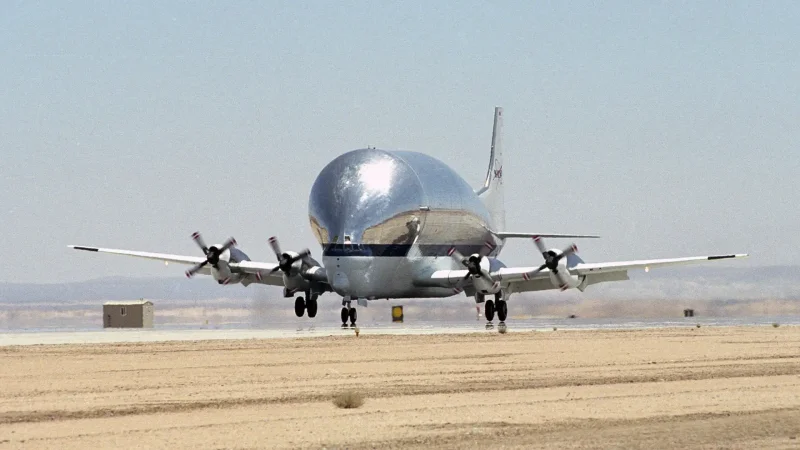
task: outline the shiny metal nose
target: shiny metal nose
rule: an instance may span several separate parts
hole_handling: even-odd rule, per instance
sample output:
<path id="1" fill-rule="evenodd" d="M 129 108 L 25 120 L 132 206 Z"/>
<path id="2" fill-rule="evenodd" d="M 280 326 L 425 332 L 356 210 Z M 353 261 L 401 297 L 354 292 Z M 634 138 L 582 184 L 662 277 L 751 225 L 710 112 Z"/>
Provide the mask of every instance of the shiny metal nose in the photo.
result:
<path id="1" fill-rule="evenodd" d="M 330 280 L 332 288 L 340 295 L 348 295 L 350 290 L 350 283 L 348 278 L 346 274 L 342 272 L 337 271 L 334 275 L 332 280 Z"/>

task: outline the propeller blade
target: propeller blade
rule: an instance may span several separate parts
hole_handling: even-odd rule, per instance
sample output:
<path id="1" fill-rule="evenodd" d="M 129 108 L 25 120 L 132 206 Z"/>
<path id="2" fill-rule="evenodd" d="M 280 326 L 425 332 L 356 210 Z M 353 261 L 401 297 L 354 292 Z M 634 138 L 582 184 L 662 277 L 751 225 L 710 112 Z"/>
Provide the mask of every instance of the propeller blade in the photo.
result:
<path id="1" fill-rule="evenodd" d="M 463 291 L 463 287 L 467 280 L 471 277 L 471 273 L 467 273 L 465 276 L 459 279 L 453 289 L 454 289 L 455 293 L 460 293 Z"/>
<path id="2" fill-rule="evenodd" d="M 198 232 L 194 232 L 191 236 L 195 243 L 200 247 L 204 254 L 208 254 L 208 248 L 205 243 L 200 233 Z"/>
<path id="3" fill-rule="evenodd" d="M 484 257 L 490 254 L 496 247 L 493 242 L 487 240 L 481 248 L 478 253 L 481 257 Z"/>
<path id="4" fill-rule="evenodd" d="M 232 237 L 230 237 L 223 245 L 219 250 L 220 254 L 237 244 L 236 240 Z"/>
<path id="5" fill-rule="evenodd" d="M 527 281 L 546 268 L 547 268 L 547 264 L 543 264 L 534 270 L 523 274 L 523 278 Z"/>
<path id="6" fill-rule="evenodd" d="M 565 291 L 569 288 L 567 274 L 563 273 L 563 271 L 559 271 L 556 275 L 558 278 L 560 282 L 560 286 L 559 287 L 561 291 Z"/>
<path id="7" fill-rule="evenodd" d="M 576 253 L 578 249 L 577 250 L 577 245 L 573 244 L 568 247 L 564 249 L 561 253 L 555 256 L 554 260 L 556 263 L 568 255 Z"/>
<path id="8" fill-rule="evenodd" d="M 283 271 L 288 273 L 294 263 L 298 261 L 302 260 L 307 257 L 311 254 L 310 250 L 306 248 L 302 250 L 297 255 L 289 257 L 287 253 L 286 258 L 282 257 L 285 255 L 281 255 L 279 258 L 279 265 L 277 269 L 283 270 Z"/>
<path id="9" fill-rule="evenodd" d="M 193 277 L 196 273 L 200 271 L 208 262 L 208 260 L 194 266 L 185 272 L 185 275 L 189 278 Z"/>
<path id="10" fill-rule="evenodd" d="M 274 237 L 270 237 L 268 241 L 276 256 L 279 261 L 282 259 L 282 253 L 277 237 L 273 236 Z"/>
<path id="11" fill-rule="evenodd" d="M 467 261 L 464 257 L 455 247 L 451 247 L 451 248 L 448 252 L 448 256 L 450 256 L 460 264 L 466 267 L 467 265 Z"/>
<path id="12" fill-rule="evenodd" d="M 311 255 L 310 249 L 306 248 L 299 252 L 297 256 L 291 259 L 292 263 L 296 261 L 301 260 Z"/>
<path id="13" fill-rule="evenodd" d="M 547 250 L 547 249 L 543 241 L 540 236 L 535 236 L 534 235 L 533 240 L 535 244 L 539 250 L 541 254 L 545 254 Z"/>

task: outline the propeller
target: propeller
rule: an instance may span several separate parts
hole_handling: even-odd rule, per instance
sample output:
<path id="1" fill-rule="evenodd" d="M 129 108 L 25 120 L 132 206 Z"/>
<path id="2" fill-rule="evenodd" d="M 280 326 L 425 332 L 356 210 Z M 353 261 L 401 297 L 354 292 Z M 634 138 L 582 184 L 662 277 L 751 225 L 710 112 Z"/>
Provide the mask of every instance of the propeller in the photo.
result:
<path id="1" fill-rule="evenodd" d="M 565 290 L 567 286 L 567 284 L 559 270 L 559 264 L 560 260 L 571 254 L 575 254 L 578 250 L 576 244 L 571 244 L 570 246 L 559 252 L 548 250 L 540 236 L 534 236 L 533 238 L 534 242 L 545 260 L 544 264 L 543 264 L 533 271 L 526 274 L 525 273 L 526 279 L 533 276 L 546 268 L 550 270 L 550 272 L 557 276 L 561 282 L 560 289 Z"/>
<path id="2" fill-rule="evenodd" d="M 278 262 L 278 266 L 271 270 L 270 274 L 280 270 L 287 274 L 289 274 L 294 263 L 305 258 L 311 254 L 310 250 L 306 248 L 294 255 L 282 252 L 277 238 L 274 236 L 269 238 L 269 243 L 276 255 Z"/>
<path id="3" fill-rule="evenodd" d="M 187 278 L 191 278 L 193 276 L 209 263 L 214 267 L 218 269 L 218 264 L 220 260 L 220 256 L 227 250 L 236 245 L 236 240 L 232 237 L 227 240 L 221 247 L 207 247 L 202 237 L 198 231 L 190 235 L 203 252 L 206 257 L 206 260 L 194 266 L 185 272 Z"/>
<path id="4" fill-rule="evenodd" d="M 463 284 L 471 277 L 482 277 L 490 281 L 494 281 L 491 275 L 482 268 L 481 264 L 482 258 L 489 254 L 496 246 L 487 240 L 482 248 L 475 254 L 465 257 L 457 250 L 455 246 L 450 248 L 448 255 L 467 269 L 467 274 L 461 279 L 457 283 L 454 289 L 457 293 L 462 291 Z"/>

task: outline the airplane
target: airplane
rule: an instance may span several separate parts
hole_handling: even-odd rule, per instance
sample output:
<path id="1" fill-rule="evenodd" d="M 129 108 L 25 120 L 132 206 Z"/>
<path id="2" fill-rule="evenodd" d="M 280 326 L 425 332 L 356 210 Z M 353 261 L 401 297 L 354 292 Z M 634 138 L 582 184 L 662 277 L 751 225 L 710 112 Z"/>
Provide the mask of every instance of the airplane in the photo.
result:
<path id="1" fill-rule="evenodd" d="M 368 301 L 379 299 L 451 297 L 462 293 L 484 307 L 484 316 L 490 325 L 496 314 L 502 325 L 508 316 L 507 302 L 512 294 L 553 289 L 582 291 L 597 283 L 629 280 L 627 271 L 748 257 L 747 253 L 596 263 L 583 262 L 574 243 L 560 249 L 547 247 L 544 238 L 598 238 L 594 235 L 506 231 L 503 181 L 502 108 L 495 109 L 488 170 L 482 187 L 475 190 L 444 162 L 422 153 L 365 148 L 350 151 L 335 158 L 322 169 L 312 186 L 309 201 L 310 226 L 322 249 L 322 264 L 315 260 L 307 248 L 299 252 L 282 250 L 277 237 L 268 238 L 277 262 L 255 262 L 239 249 L 233 237 L 221 244 L 207 246 L 199 232 L 190 235 L 202 252 L 202 256 L 188 256 L 73 245 L 73 249 L 92 252 L 116 254 L 190 265 L 187 278 L 199 274 L 210 275 L 220 284 L 263 284 L 283 287 L 284 299 L 300 293 L 295 300 L 295 315 L 315 317 L 318 309 L 318 297 L 329 291 L 342 297 L 341 320 L 344 326 L 355 326 L 358 317 L 355 305 L 366 306 Z M 534 266 L 508 267 L 497 257 L 509 239 L 532 239 L 543 262 Z"/>

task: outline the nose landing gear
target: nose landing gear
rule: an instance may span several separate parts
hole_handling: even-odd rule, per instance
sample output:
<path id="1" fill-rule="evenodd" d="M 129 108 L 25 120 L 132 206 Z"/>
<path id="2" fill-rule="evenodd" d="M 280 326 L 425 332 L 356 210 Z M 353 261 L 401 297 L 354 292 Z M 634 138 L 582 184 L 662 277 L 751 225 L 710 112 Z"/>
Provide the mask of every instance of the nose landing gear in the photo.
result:
<path id="1" fill-rule="evenodd" d="M 350 326 L 354 327 L 357 319 L 357 311 L 355 307 L 351 307 L 351 300 L 344 299 L 342 303 L 343 305 L 341 312 L 342 327 L 345 328 L 348 326 L 348 318 L 350 322 Z"/>

